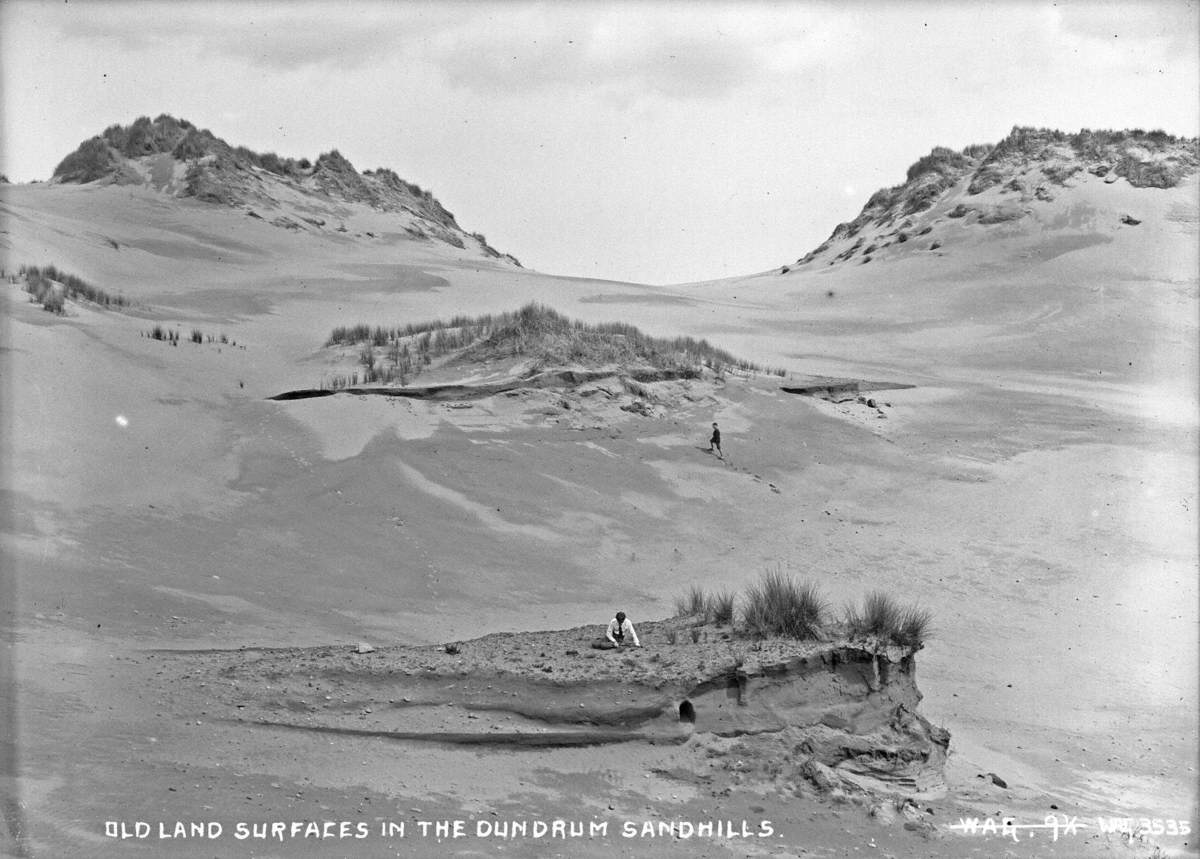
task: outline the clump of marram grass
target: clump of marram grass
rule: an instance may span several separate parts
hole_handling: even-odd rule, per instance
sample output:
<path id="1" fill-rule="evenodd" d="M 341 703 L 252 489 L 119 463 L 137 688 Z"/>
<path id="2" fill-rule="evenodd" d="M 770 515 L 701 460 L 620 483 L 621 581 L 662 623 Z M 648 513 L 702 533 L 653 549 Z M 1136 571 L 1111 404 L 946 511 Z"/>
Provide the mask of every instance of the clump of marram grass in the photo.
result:
<path id="1" fill-rule="evenodd" d="M 677 616 L 686 616 L 705 615 L 708 601 L 707 596 L 703 588 L 697 585 L 692 585 L 687 591 L 676 598 L 675 607 Z"/>
<path id="2" fill-rule="evenodd" d="M 94 286 L 77 276 L 61 270 L 52 265 L 41 267 L 33 265 L 21 265 L 18 271 L 25 280 L 25 289 L 31 296 L 31 301 L 42 304 L 46 310 L 60 314 L 64 312 L 64 299 L 85 300 L 105 308 L 124 308 L 130 304 L 122 294 L 114 295 Z"/>
<path id="3" fill-rule="evenodd" d="M 780 636 L 801 639 L 821 639 L 829 625 L 837 623 L 830 615 L 828 604 L 815 584 L 796 580 L 790 575 L 777 569 L 765 571 L 758 581 L 748 586 L 741 595 L 741 613 L 737 612 L 738 594 L 725 588 L 708 594 L 700 585 L 693 585 L 675 599 L 676 618 L 702 618 L 700 624 L 735 625 L 737 634 L 760 638 Z M 920 649 L 932 633 L 932 612 L 915 605 L 904 605 L 883 591 L 873 591 L 867 594 L 860 605 L 847 604 L 842 615 L 844 631 L 851 637 L 873 637 L 881 642 Z M 693 643 L 700 640 L 700 631 L 693 625 L 690 631 Z M 675 643 L 676 631 L 669 632 L 670 643 Z"/>
<path id="4" fill-rule="evenodd" d="M 844 614 L 846 626 L 851 635 L 860 636 L 872 635 L 882 639 L 890 639 L 898 627 L 903 611 L 900 605 L 890 596 L 880 591 L 872 591 L 866 595 L 860 608 L 852 604 L 847 605 Z"/>
<path id="5" fill-rule="evenodd" d="M 244 345 L 239 347 L 236 340 L 231 340 L 224 332 L 218 336 L 210 333 L 206 333 L 197 328 L 193 328 L 187 340 L 195 345 L 212 344 L 227 345 L 236 348 L 246 349 Z M 176 329 L 166 328 L 161 324 L 155 324 L 151 330 L 141 332 L 142 336 L 155 340 L 169 343 L 177 347 L 181 339 L 180 332 Z"/>
<path id="6" fill-rule="evenodd" d="M 932 613 L 915 605 L 903 606 L 892 597 L 880 591 L 874 591 L 867 594 L 860 608 L 851 604 L 845 608 L 844 618 L 847 631 L 853 636 L 873 636 L 880 640 L 904 646 L 920 647 L 931 632 Z"/>
<path id="7" fill-rule="evenodd" d="M 746 589 L 742 617 L 742 625 L 745 631 L 756 636 L 782 636 L 800 639 L 819 638 L 825 624 L 828 605 L 815 585 L 807 582 L 798 582 L 790 576 L 778 570 L 764 572 L 757 583 L 751 585 Z"/>
<path id="8" fill-rule="evenodd" d="M 725 589 L 709 594 L 700 585 L 693 585 L 675 599 L 675 611 L 677 617 L 701 617 L 704 623 L 729 624 L 734 620 L 736 596 L 732 591 Z"/>
<path id="9" fill-rule="evenodd" d="M 732 623 L 735 612 L 735 594 L 731 591 L 723 589 L 708 596 L 705 606 L 705 614 L 707 622 L 723 625 Z"/>
<path id="10" fill-rule="evenodd" d="M 928 610 L 913 605 L 905 608 L 893 638 L 897 644 L 916 648 L 921 647 L 932 632 L 932 613 Z"/>

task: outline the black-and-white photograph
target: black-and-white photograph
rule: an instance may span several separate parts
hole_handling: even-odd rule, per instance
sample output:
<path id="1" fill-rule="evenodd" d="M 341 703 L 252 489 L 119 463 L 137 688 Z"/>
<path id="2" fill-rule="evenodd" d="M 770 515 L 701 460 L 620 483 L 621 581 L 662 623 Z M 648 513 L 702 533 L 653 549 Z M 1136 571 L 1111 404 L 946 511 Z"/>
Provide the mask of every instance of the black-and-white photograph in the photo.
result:
<path id="1" fill-rule="evenodd" d="M 2 0 L 0 25 L 0 855 L 13 858 L 792 857 L 1136 859 L 1200 856 L 1200 7 L 1196 0 L 603 2 L 308 0 Z"/>

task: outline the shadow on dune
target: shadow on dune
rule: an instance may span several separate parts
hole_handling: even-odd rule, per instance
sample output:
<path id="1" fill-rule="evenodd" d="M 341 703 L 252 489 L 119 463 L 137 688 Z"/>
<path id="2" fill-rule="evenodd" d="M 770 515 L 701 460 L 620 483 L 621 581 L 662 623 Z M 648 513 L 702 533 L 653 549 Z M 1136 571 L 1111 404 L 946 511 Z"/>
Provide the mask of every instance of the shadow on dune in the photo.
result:
<path id="1" fill-rule="evenodd" d="M 602 730 L 594 731 L 514 732 L 416 732 L 373 730 L 314 725 L 310 726 L 268 721 L 234 722 L 248 725 L 317 733 L 446 744 L 522 748 L 554 748 L 585 747 L 637 741 L 665 742 L 675 744 L 682 743 L 687 735 L 671 736 L 638 732 Z"/>

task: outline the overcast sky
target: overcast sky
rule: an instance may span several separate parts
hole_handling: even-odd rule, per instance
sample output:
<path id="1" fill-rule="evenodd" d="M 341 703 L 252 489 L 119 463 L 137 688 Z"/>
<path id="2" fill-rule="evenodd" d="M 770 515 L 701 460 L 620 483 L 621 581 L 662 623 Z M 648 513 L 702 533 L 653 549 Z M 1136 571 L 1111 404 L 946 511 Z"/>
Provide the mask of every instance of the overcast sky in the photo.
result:
<path id="1" fill-rule="evenodd" d="M 1190 136 L 1200 135 L 1200 17 L 1197 2 L 783 3 L 626 3 L 108 2 L 0 0 L 0 78 L 3 113 L 0 170 L 16 182 L 48 178 L 61 157 L 107 126 L 165 112 L 189 120 L 234 144 L 310 159 L 335 146 L 360 170 L 384 166 L 433 191 L 466 230 L 483 232 L 494 246 L 541 271 L 669 284 L 751 273 L 790 262 L 822 241 L 838 222 L 853 217 L 876 188 L 902 182 L 907 166 L 934 147 L 998 141 L 1016 124 L 1061 128 L 1141 127 Z"/>

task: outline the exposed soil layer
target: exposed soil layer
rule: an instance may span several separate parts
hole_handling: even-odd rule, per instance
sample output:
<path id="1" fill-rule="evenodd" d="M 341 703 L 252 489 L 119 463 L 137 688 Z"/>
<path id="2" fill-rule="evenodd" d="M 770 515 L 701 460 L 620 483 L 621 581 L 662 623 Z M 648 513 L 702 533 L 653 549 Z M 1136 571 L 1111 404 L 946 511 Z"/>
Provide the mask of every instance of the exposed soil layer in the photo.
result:
<path id="1" fill-rule="evenodd" d="M 939 790 L 949 736 L 916 713 L 921 696 L 915 684 L 915 650 L 866 639 L 807 642 L 779 638 L 749 639 L 726 627 L 699 624 L 696 619 L 678 618 L 642 626 L 643 647 L 597 651 L 598 628 L 584 627 L 551 632 L 494 635 L 456 644 L 374 649 L 367 645 L 258 651 L 165 653 L 168 678 L 166 686 L 179 688 L 175 704 L 183 710 L 204 705 L 209 715 L 246 724 L 445 744 L 537 747 L 598 745 L 624 741 L 682 742 L 697 731 L 728 737 L 792 732 L 788 755 L 798 765 L 831 767 L 830 782 L 846 781 L 863 789 L 886 784 L 891 791 Z"/>
<path id="2" fill-rule="evenodd" d="M 627 378 L 639 383 L 649 383 L 698 377 L 699 373 L 685 370 L 674 370 L 629 368 L 616 373 L 610 369 L 590 371 L 584 370 L 557 370 L 526 377 L 504 379 L 492 382 L 475 384 L 455 383 L 419 386 L 351 386 L 337 391 L 322 389 L 302 389 L 280 393 L 268 399 L 280 401 L 326 396 L 336 393 L 398 397 L 431 400 L 461 400 L 482 398 L 525 388 L 546 388 L 555 387 L 570 388 L 608 378 Z"/>

